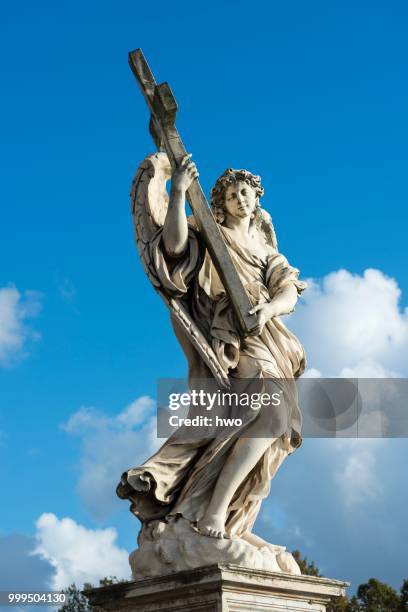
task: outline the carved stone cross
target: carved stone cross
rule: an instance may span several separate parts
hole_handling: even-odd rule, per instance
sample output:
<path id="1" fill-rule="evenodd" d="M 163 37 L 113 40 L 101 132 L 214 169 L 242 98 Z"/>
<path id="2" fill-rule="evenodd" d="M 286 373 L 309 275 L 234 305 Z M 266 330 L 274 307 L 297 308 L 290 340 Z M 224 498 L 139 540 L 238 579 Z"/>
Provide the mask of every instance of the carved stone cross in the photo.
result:
<path id="1" fill-rule="evenodd" d="M 250 335 L 257 324 L 255 316 L 248 313 L 252 306 L 248 296 L 236 270 L 220 231 L 197 178 L 191 185 L 187 192 L 187 197 L 194 215 L 198 227 L 235 312 L 243 335 Z M 186 150 L 175 125 L 175 120 L 178 107 L 168 83 L 157 84 L 141 49 L 129 53 L 129 64 L 137 80 L 146 102 L 151 112 L 150 131 L 158 149 L 165 151 L 173 168 L 177 167 L 186 154 Z"/>

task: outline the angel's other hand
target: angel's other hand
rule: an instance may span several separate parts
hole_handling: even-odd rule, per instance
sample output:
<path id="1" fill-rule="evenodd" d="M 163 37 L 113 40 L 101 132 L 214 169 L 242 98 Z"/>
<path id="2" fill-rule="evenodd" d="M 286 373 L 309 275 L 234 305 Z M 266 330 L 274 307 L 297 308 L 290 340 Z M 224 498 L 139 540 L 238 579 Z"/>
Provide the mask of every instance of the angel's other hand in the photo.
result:
<path id="1" fill-rule="evenodd" d="M 274 311 L 270 302 L 266 302 L 255 306 L 249 310 L 249 314 L 255 315 L 257 323 L 255 328 L 252 330 L 251 335 L 258 335 L 262 334 L 265 324 L 275 315 Z"/>

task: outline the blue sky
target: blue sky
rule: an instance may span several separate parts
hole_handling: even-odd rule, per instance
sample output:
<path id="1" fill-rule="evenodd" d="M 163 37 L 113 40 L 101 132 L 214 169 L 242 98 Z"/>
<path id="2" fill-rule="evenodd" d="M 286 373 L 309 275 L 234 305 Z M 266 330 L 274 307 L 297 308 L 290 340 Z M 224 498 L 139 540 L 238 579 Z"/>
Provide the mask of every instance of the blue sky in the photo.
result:
<path id="1" fill-rule="evenodd" d="M 2 130 L 0 157 L 2 216 L 0 233 L 0 386 L 1 473 L 8 500 L 0 509 L 0 539 L 17 538 L 17 567 L 29 540 L 45 530 L 34 523 L 45 513 L 68 518 L 88 531 L 116 527 L 119 547 L 132 550 L 137 526 L 121 502 L 108 502 L 110 478 L 112 497 L 122 462 L 115 435 L 137 443 L 138 430 L 151 419 L 151 405 L 143 404 L 143 418 L 124 431 L 117 416 L 141 396 L 154 397 L 157 377 L 183 377 L 185 361 L 171 331 L 166 311 L 142 272 L 133 243 L 128 194 L 133 174 L 143 157 L 154 150 L 147 128 L 148 113 L 127 64 L 127 51 L 142 47 L 159 81 L 169 80 L 179 104 L 178 127 L 199 168 L 205 192 L 226 167 L 244 167 L 262 175 L 265 190 L 264 205 L 273 215 L 280 248 L 307 278 L 315 278 L 315 287 L 293 318 L 293 326 L 309 352 L 309 366 L 328 376 L 349 371 L 408 375 L 406 233 L 407 98 L 406 63 L 408 10 L 404 2 L 282 3 L 277 2 L 165 3 L 74 2 L 10 3 L 3 8 L 0 39 L 2 71 L 0 103 Z M 259 523 L 259 532 L 310 556 L 331 576 L 360 582 L 374 575 L 398 585 L 408 573 L 401 537 L 404 526 L 406 476 L 402 472 L 408 453 L 405 440 L 337 448 L 333 441 L 308 442 L 282 469 Z M 98 512 L 84 492 L 83 471 L 101 469 L 102 456 L 96 451 L 102 439 L 115 455 L 116 472 L 103 475 L 105 512 Z M 82 408 L 89 417 L 87 426 L 72 425 L 72 417 Z M 365 495 L 338 495 L 352 485 Z M 43 581 L 46 550 L 37 571 Z M 313 478 L 313 498 L 304 483 Z M 378 269 L 377 276 L 363 273 L 368 269 Z M 146 450 L 142 442 L 134 460 Z M 352 321 L 353 335 L 344 333 Z"/>

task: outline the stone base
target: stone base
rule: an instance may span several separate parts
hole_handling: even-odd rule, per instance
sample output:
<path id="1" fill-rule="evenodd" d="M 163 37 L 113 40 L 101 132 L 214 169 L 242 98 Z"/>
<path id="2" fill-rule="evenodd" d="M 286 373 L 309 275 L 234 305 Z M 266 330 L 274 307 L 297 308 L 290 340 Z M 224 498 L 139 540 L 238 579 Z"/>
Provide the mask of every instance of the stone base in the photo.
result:
<path id="1" fill-rule="evenodd" d="M 248 569 L 239 566 L 218 564 L 188 571 L 179 572 L 158 578 L 153 578 L 117 584 L 90 590 L 86 592 L 91 604 L 109 611 L 148 612 L 242 612 L 270 611 L 281 612 L 325 612 L 326 606 L 332 599 L 345 594 L 347 583 L 329 579 L 306 576 L 296 576 L 288 574 Z"/>
<path id="2" fill-rule="evenodd" d="M 150 521 L 148 525 L 143 526 L 138 538 L 139 547 L 130 554 L 129 560 L 132 571 L 132 575 L 135 580 L 158 577 L 176 572 L 187 571 L 216 564 L 227 565 L 235 565 L 249 569 L 273 572 L 283 572 L 297 575 L 301 574 L 300 568 L 291 554 L 282 546 L 265 543 L 264 547 L 260 548 L 252 545 L 240 538 L 225 538 L 219 539 L 203 535 L 184 518 L 169 518 L 165 521 Z"/>

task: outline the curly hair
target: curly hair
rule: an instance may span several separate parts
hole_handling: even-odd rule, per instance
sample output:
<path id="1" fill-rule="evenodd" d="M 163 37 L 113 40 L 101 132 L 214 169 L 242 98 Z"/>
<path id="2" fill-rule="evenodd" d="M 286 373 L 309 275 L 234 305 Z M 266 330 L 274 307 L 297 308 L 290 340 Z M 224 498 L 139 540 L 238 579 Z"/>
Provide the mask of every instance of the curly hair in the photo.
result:
<path id="1" fill-rule="evenodd" d="M 225 216 L 225 194 L 226 190 L 229 186 L 238 182 L 244 182 L 254 189 L 257 197 L 260 198 L 264 195 L 264 189 L 261 184 L 261 176 L 255 175 L 248 171 L 243 169 L 237 170 L 238 169 L 227 168 L 224 172 L 217 180 L 211 191 L 211 200 L 210 202 L 213 213 L 217 222 L 221 224 L 223 223 Z M 261 212 L 259 203 L 258 201 L 253 214 L 255 219 L 259 216 Z"/>
<path id="2" fill-rule="evenodd" d="M 272 220 L 268 212 L 260 207 L 259 200 L 264 194 L 264 189 L 261 184 L 261 176 L 255 175 L 244 169 L 239 170 L 228 168 L 217 180 L 211 192 L 211 208 L 218 224 L 222 225 L 225 219 L 225 194 L 227 187 L 241 181 L 246 183 L 253 188 L 258 199 L 254 210 L 251 216 L 251 222 L 262 234 L 267 243 L 277 250 L 278 246 L 276 236 Z"/>

